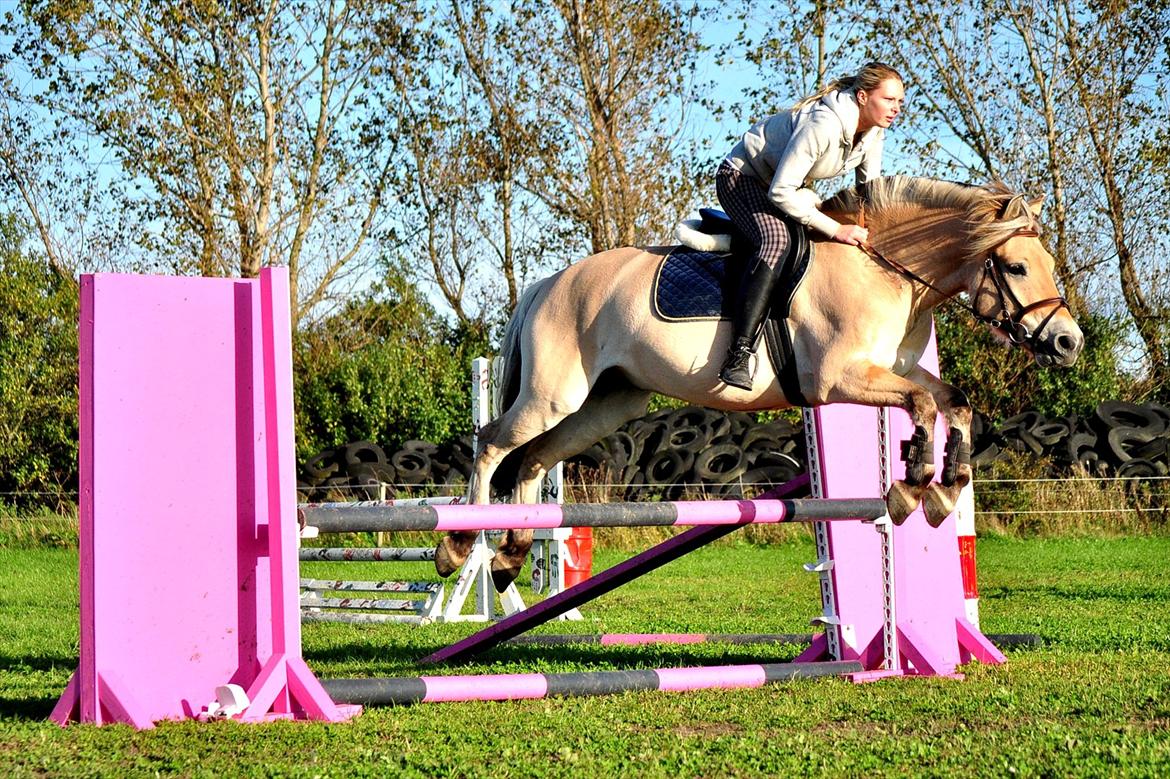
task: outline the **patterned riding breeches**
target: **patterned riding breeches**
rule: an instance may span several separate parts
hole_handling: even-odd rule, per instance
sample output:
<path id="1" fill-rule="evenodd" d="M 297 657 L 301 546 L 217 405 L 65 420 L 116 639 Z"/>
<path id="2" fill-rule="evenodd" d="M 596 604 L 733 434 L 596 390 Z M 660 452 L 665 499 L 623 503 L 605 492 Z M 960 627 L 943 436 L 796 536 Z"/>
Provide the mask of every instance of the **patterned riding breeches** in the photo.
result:
<path id="1" fill-rule="evenodd" d="M 750 174 L 744 174 L 725 160 L 716 171 L 716 191 L 719 202 L 734 224 L 749 241 L 755 250 L 754 258 L 747 266 L 748 271 L 756 267 L 756 262 L 763 262 L 775 271 L 785 257 L 790 243 L 790 232 L 783 213 L 768 197 L 766 185 Z M 794 229 L 804 229 L 790 220 Z"/>

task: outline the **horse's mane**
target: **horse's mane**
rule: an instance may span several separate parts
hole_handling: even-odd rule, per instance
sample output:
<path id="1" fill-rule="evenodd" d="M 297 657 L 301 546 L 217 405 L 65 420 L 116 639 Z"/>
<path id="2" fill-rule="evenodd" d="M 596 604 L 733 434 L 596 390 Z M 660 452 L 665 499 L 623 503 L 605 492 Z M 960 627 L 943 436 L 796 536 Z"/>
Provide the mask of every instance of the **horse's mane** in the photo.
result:
<path id="1" fill-rule="evenodd" d="M 864 185 L 864 200 L 867 216 L 880 218 L 883 212 L 914 206 L 923 209 L 956 210 L 963 212 L 968 231 L 968 252 L 975 257 L 984 256 L 1018 230 L 1028 228 L 1039 230 L 1025 196 L 1014 192 L 1001 182 L 977 185 L 934 179 L 898 175 L 878 178 Z M 822 204 L 821 211 L 857 215 L 862 203 L 862 194 L 856 186 L 842 190 Z"/>

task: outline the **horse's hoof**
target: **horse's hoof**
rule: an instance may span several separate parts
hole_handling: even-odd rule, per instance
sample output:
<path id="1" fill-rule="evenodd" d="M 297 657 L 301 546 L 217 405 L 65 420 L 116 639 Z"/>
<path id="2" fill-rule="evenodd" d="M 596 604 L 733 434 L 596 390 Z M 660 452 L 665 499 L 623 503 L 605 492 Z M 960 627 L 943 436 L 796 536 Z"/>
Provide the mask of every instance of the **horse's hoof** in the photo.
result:
<path id="1" fill-rule="evenodd" d="M 900 526 L 919 505 L 920 499 L 913 488 L 903 482 L 895 482 L 891 487 L 886 497 L 887 510 L 893 523 Z"/>
<path id="2" fill-rule="evenodd" d="M 496 591 L 503 594 L 519 575 L 522 565 L 514 564 L 510 562 L 502 561 L 498 556 L 493 558 L 491 565 L 491 577 Z"/>
<path id="3" fill-rule="evenodd" d="M 934 528 L 940 527 L 947 518 L 954 510 L 957 500 L 947 493 L 947 489 L 932 483 L 923 499 L 923 506 L 926 519 L 929 525 Z"/>
<path id="4" fill-rule="evenodd" d="M 461 554 L 455 549 L 452 541 L 449 537 L 445 537 L 436 545 L 434 562 L 436 571 L 440 577 L 446 578 L 459 569 L 466 562 L 467 554 Z"/>

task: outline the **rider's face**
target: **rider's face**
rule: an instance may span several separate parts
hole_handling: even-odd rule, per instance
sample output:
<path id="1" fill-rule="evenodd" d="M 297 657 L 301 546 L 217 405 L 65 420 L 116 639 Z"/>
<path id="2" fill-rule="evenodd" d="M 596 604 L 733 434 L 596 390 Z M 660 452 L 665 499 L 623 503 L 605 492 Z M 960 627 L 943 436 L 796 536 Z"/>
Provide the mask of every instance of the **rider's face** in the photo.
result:
<path id="1" fill-rule="evenodd" d="M 889 128 L 901 111 L 905 95 L 904 87 L 901 81 L 895 78 L 890 78 L 883 81 L 874 89 L 857 93 L 860 116 L 859 126 L 865 128 L 874 127 Z"/>

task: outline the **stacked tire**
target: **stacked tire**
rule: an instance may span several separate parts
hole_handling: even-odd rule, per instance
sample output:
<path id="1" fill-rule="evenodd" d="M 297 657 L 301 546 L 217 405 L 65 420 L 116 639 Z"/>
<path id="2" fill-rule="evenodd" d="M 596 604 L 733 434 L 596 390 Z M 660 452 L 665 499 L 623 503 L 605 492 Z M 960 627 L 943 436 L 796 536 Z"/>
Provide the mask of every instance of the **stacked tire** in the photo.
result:
<path id="1" fill-rule="evenodd" d="M 1167 475 L 1170 464 L 1170 410 L 1156 403 L 1139 404 L 1120 401 L 1109 401 L 1099 405 L 1091 415 L 1079 416 L 1047 417 L 1039 412 L 1030 411 L 1011 417 L 993 429 L 981 416 L 973 427 L 974 452 L 973 462 L 977 468 L 986 467 L 1007 457 L 1012 452 L 1034 455 L 1049 461 L 1053 475 L 1082 474 L 1105 477 L 1150 477 Z"/>
<path id="2" fill-rule="evenodd" d="M 301 465 L 298 472 L 298 491 L 301 501 L 377 500 L 382 495 L 382 485 L 404 486 L 435 485 L 453 494 L 462 493 L 471 472 L 472 452 L 470 435 L 445 445 L 419 440 L 407 441 L 389 455 L 377 444 L 367 441 L 359 441 L 324 450 Z"/>
<path id="3" fill-rule="evenodd" d="M 801 426 L 782 418 L 761 423 L 748 413 L 716 411 L 694 406 L 661 410 L 630 422 L 568 461 L 593 483 L 610 485 L 612 494 L 626 500 L 678 499 L 687 491 L 709 497 L 741 498 L 791 480 L 806 470 L 805 440 Z M 1035 411 L 1024 412 L 995 425 L 978 413 L 972 425 L 973 465 L 982 470 L 1016 453 L 1047 460 L 1053 476 L 1079 475 L 1137 477 L 1165 476 L 1170 468 L 1170 411 L 1161 405 L 1112 401 L 1101 404 L 1091 415 L 1050 417 Z M 461 494 L 470 476 L 473 456 L 470 435 L 444 445 L 423 441 L 408 441 L 389 454 L 374 442 L 358 441 L 319 453 L 300 467 L 299 482 L 302 500 L 377 500 L 382 484 L 404 487 L 435 485 L 449 494 Z"/>
<path id="4" fill-rule="evenodd" d="M 664 409 L 632 422 L 568 461 L 578 467 L 596 471 L 600 482 L 618 488 L 627 500 L 663 498 L 676 500 L 689 488 L 713 497 L 737 497 L 790 480 L 804 470 L 803 436 L 797 427 L 783 419 L 758 424 L 748 413 L 722 412 L 694 406 L 678 409 Z"/>

